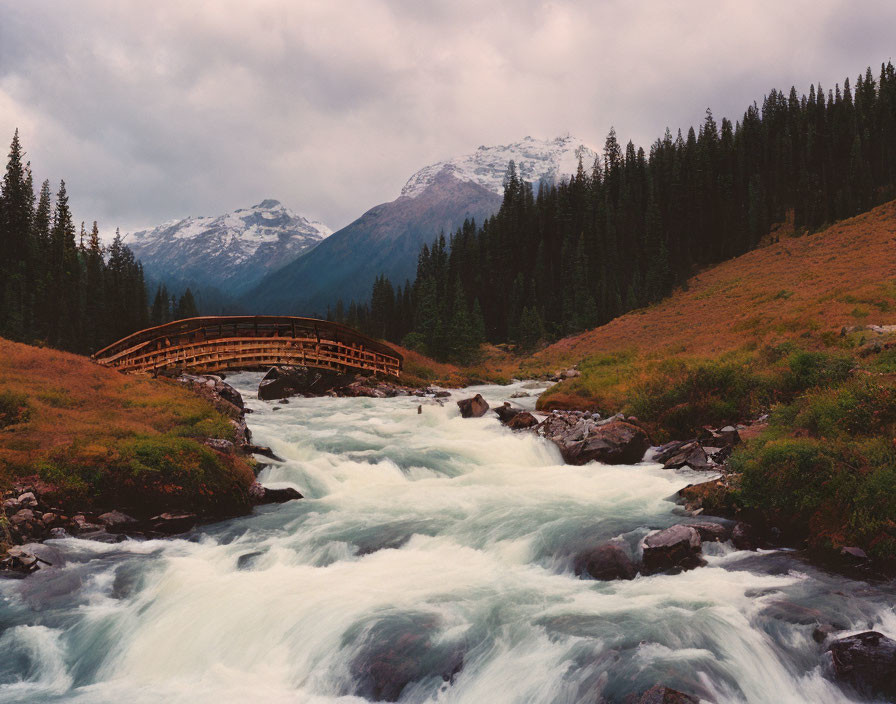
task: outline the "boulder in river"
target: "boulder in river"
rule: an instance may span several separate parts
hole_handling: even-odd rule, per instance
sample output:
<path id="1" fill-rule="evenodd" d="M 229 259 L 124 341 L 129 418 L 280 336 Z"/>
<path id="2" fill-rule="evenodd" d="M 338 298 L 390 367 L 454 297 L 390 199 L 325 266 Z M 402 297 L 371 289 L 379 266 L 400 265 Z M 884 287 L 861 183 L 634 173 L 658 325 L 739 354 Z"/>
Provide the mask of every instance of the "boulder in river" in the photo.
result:
<path id="1" fill-rule="evenodd" d="M 896 641 L 876 631 L 869 631 L 835 640 L 829 648 L 833 673 L 837 679 L 848 684 L 862 695 L 874 698 L 882 697 L 889 701 L 896 701 Z"/>
<path id="2" fill-rule="evenodd" d="M 686 524 L 687 526 L 696 529 L 702 542 L 724 542 L 731 539 L 732 529 L 730 525 L 707 521 L 703 521 Z"/>
<path id="3" fill-rule="evenodd" d="M 249 487 L 249 493 L 253 503 L 260 505 L 279 503 L 283 503 L 304 498 L 302 494 L 294 488 L 290 487 L 276 489 L 263 486 L 257 480 Z"/>
<path id="4" fill-rule="evenodd" d="M 698 704 L 699 700 L 695 697 L 670 688 L 662 685 L 656 685 L 642 694 L 638 700 L 638 704 Z"/>
<path id="5" fill-rule="evenodd" d="M 556 441 L 566 462 L 575 465 L 582 465 L 594 460 L 607 464 L 635 464 L 641 460 L 649 446 L 649 440 L 645 430 L 624 421 L 613 421 L 613 422 L 590 428 L 582 440 L 572 440 L 567 436 Z"/>
<path id="6" fill-rule="evenodd" d="M 505 401 L 503 405 L 492 409 L 498 416 L 501 422 L 506 425 L 508 422 L 521 412 L 521 409 L 513 407 L 510 403 Z"/>
<path id="7" fill-rule="evenodd" d="M 604 581 L 610 581 L 619 579 L 626 580 L 634 579 L 637 569 L 622 547 L 614 543 L 604 543 L 577 556 L 574 566 L 575 575 L 587 574 L 597 580 Z"/>
<path id="8" fill-rule="evenodd" d="M 462 418 L 477 418 L 483 416 L 489 409 L 489 405 L 480 394 L 476 394 L 474 397 L 457 401 L 457 404 L 460 409 Z"/>
<path id="9" fill-rule="evenodd" d="M 298 395 L 309 396 L 319 396 L 324 394 L 329 390 L 344 383 L 350 376 L 321 369 L 313 369 L 301 366 L 281 366 L 271 368 L 261 380 L 258 390 L 258 399 L 263 400 L 278 400 Z"/>
<path id="10" fill-rule="evenodd" d="M 161 533 L 171 535 L 186 532 L 192 529 L 198 521 L 196 514 L 190 513 L 163 513 L 148 520 L 152 530 Z"/>
<path id="11" fill-rule="evenodd" d="M 643 563 L 645 568 L 652 572 L 656 572 L 678 568 L 683 569 L 691 569 L 701 564 L 701 540 L 699 532 L 691 526 L 675 525 L 664 530 L 648 535 L 643 542 Z"/>
<path id="12" fill-rule="evenodd" d="M 433 680 L 434 690 L 438 687 L 438 683 L 451 681 L 463 666 L 463 651 L 460 644 L 443 641 L 435 637 L 438 623 L 434 617 L 421 614 L 400 614 L 388 617 L 371 626 L 362 637 L 361 645 L 350 666 L 356 690 L 352 693 L 373 701 L 398 701 L 403 691 L 409 684 L 429 680 Z"/>
<path id="13" fill-rule="evenodd" d="M 679 445 L 673 452 L 660 454 L 659 457 L 663 457 L 664 468 L 669 469 L 677 469 L 687 466 L 696 470 L 707 470 L 712 468 L 712 465 L 708 458 L 706 453 L 701 445 L 696 440 Z"/>
<path id="14" fill-rule="evenodd" d="M 521 411 L 515 415 L 506 423 L 507 427 L 513 430 L 519 430 L 532 428 L 538 425 L 538 419 L 531 413 L 527 411 Z"/>

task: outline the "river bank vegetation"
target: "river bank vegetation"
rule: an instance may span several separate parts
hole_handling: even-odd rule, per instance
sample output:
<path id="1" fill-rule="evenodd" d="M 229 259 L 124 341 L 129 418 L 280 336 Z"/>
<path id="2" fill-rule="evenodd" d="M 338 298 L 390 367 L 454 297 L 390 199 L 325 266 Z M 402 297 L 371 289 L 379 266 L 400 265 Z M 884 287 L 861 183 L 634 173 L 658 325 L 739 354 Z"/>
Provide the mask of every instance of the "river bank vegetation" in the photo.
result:
<path id="1" fill-rule="evenodd" d="M 249 509 L 248 490 L 255 475 L 242 455 L 214 451 L 204 442 L 209 438 L 235 440 L 233 423 L 207 401 L 171 380 L 127 376 L 97 365 L 78 355 L 0 340 L 0 491 L 19 483 L 40 484 L 43 494 L 65 507 L 77 506 L 80 510 L 117 508 L 141 517 L 168 511 L 189 511 L 201 515 L 232 515 Z"/>
<path id="2" fill-rule="evenodd" d="M 790 232 L 804 234 L 858 214 L 893 197 L 896 186 L 896 69 L 888 62 L 875 77 L 870 68 L 851 85 L 849 79 L 827 91 L 813 84 L 806 96 L 772 89 L 761 103 L 749 106 L 737 123 L 723 118 L 719 126 L 709 109 L 702 125 L 674 135 L 669 130 L 646 151 L 630 142 L 623 147 L 611 130 L 599 160 L 583 165 L 569 181 L 536 187 L 519 179 L 512 163 L 506 177 L 504 200 L 499 212 L 482 224 L 471 223 L 421 249 L 415 281 L 402 284 L 379 277 L 368 305 L 337 305 L 331 317 L 442 360 L 470 362 L 480 342 L 512 343 L 522 350 L 607 323 L 622 314 L 657 302 L 676 288 L 684 286 L 695 272 L 749 251 Z"/>

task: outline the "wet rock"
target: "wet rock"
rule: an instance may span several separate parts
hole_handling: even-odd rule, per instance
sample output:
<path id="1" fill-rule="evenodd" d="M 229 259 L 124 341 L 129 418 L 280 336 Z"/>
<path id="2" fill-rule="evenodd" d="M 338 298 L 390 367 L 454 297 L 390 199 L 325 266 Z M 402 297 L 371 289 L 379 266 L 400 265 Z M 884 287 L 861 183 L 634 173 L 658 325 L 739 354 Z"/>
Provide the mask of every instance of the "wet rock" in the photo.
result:
<path id="1" fill-rule="evenodd" d="M 531 396 L 528 392 L 523 391 L 519 391 L 512 394 L 511 394 L 510 398 L 512 399 L 527 398 Z"/>
<path id="2" fill-rule="evenodd" d="M 718 431 L 719 438 L 724 441 L 725 445 L 730 447 L 739 444 L 741 440 L 738 430 L 734 427 L 729 425 L 722 428 Z"/>
<path id="3" fill-rule="evenodd" d="M 27 492 L 18 496 L 17 500 L 20 505 L 25 508 L 34 508 L 38 506 L 38 500 L 33 492 Z"/>
<path id="4" fill-rule="evenodd" d="M 203 444 L 216 451 L 225 454 L 234 454 L 235 450 L 235 447 L 233 442 L 229 440 L 218 438 L 206 438 Z"/>
<path id="5" fill-rule="evenodd" d="M 263 487 L 263 493 L 257 503 L 262 504 L 275 504 L 283 503 L 304 498 L 302 494 L 294 488 L 290 487 L 278 489 Z"/>
<path id="6" fill-rule="evenodd" d="M 250 454 L 258 454 L 273 460 L 282 462 L 283 460 L 278 456 L 269 447 L 250 444 L 246 444 L 243 449 Z"/>
<path id="7" fill-rule="evenodd" d="M 9 549 L 5 555 L 0 556 L 0 574 L 4 573 L 10 576 L 25 576 L 35 571 L 39 568 L 39 558 L 30 551 L 21 546 L 14 546 Z"/>
<path id="8" fill-rule="evenodd" d="M 892 701 L 896 696 L 896 641 L 876 631 L 869 631 L 835 640 L 829 648 L 832 670 L 836 679 L 849 685 L 863 695 L 869 697 L 884 697 Z"/>
<path id="9" fill-rule="evenodd" d="M 684 524 L 688 527 L 694 528 L 698 533 L 702 542 L 725 542 L 731 538 L 732 528 L 728 526 L 718 523 L 706 521 L 698 522 Z"/>
<path id="10" fill-rule="evenodd" d="M 138 530 L 140 524 L 138 520 L 118 510 L 114 510 L 97 516 L 97 520 L 111 533 L 121 533 Z"/>
<path id="11" fill-rule="evenodd" d="M 61 527 L 54 527 L 49 530 L 49 537 L 52 539 L 62 539 L 70 537 L 65 528 Z"/>
<path id="12" fill-rule="evenodd" d="M 192 513 L 170 513 L 166 512 L 150 519 L 148 523 L 153 531 L 168 535 L 179 534 L 190 530 L 198 523 L 198 517 Z"/>
<path id="13" fill-rule="evenodd" d="M 636 567 L 622 547 L 614 543 L 606 543 L 581 554 L 576 558 L 574 565 L 575 575 L 587 574 L 597 580 L 608 581 L 620 579 L 625 580 L 632 580 L 637 573 Z"/>
<path id="14" fill-rule="evenodd" d="M 699 699 L 695 697 L 661 685 L 656 685 L 642 694 L 638 700 L 638 704 L 699 704 Z"/>
<path id="15" fill-rule="evenodd" d="M 502 424 L 506 424 L 522 411 L 511 406 L 509 402 L 505 402 L 502 406 L 492 409 L 498 416 Z"/>
<path id="16" fill-rule="evenodd" d="M 696 470 L 707 470 L 712 468 L 705 451 L 701 445 L 695 441 L 691 441 L 683 444 L 676 449 L 664 462 L 664 468 L 669 469 L 678 469 L 687 466 Z"/>
<path id="17" fill-rule="evenodd" d="M 646 569 L 652 572 L 667 570 L 675 568 L 691 569 L 703 563 L 700 556 L 701 550 L 701 536 L 695 528 L 683 525 L 675 525 L 647 536 L 643 542 L 643 563 Z"/>
<path id="18" fill-rule="evenodd" d="M 738 522 L 732 530 L 731 540 L 735 548 L 739 550 L 756 550 L 759 545 L 759 539 L 754 529 L 749 524 L 742 522 Z"/>
<path id="19" fill-rule="evenodd" d="M 569 436 L 564 437 L 557 443 L 566 462 L 575 465 L 581 465 L 591 461 L 596 461 L 607 464 L 633 464 L 640 462 L 649 446 L 649 440 L 645 431 L 638 427 L 622 421 L 614 421 L 604 425 L 596 425 L 589 429 L 582 440 L 569 440 Z"/>
<path id="20" fill-rule="evenodd" d="M 342 385 L 351 377 L 344 374 L 299 366 L 281 366 L 271 368 L 262 379 L 259 385 L 257 395 L 260 400 L 278 400 L 298 395 L 307 396 L 317 396 L 325 394 L 329 390 Z"/>
<path id="21" fill-rule="evenodd" d="M 83 533 L 93 533 L 104 530 L 104 526 L 88 521 L 84 515 L 80 514 L 73 516 L 72 521 L 79 537 Z"/>
<path id="22" fill-rule="evenodd" d="M 265 554 L 264 551 L 255 551 L 253 552 L 245 553 L 239 556 L 237 560 L 237 570 L 244 571 L 250 570 L 254 568 L 259 558 Z"/>
<path id="23" fill-rule="evenodd" d="M 857 563 L 868 561 L 868 556 L 862 548 L 854 547 L 844 547 L 840 550 L 840 554 L 846 561 Z"/>
<path id="24" fill-rule="evenodd" d="M 507 427 L 513 430 L 519 430 L 532 428 L 538 425 L 539 421 L 534 415 L 527 411 L 521 411 L 507 422 Z"/>
<path id="25" fill-rule="evenodd" d="M 354 687 L 353 694 L 374 701 L 398 701 L 402 693 L 409 684 L 432 679 L 434 691 L 440 682 L 451 682 L 463 666 L 463 651 L 460 644 L 444 642 L 437 638 L 437 619 L 429 615 L 403 614 L 387 618 L 376 623 L 360 634 L 361 640 L 360 647 L 350 666 Z"/>
<path id="26" fill-rule="evenodd" d="M 489 405 L 479 393 L 474 397 L 457 401 L 457 404 L 460 410 L 462 418 L 475 418 L 482 417 L 489 409 Z"/>

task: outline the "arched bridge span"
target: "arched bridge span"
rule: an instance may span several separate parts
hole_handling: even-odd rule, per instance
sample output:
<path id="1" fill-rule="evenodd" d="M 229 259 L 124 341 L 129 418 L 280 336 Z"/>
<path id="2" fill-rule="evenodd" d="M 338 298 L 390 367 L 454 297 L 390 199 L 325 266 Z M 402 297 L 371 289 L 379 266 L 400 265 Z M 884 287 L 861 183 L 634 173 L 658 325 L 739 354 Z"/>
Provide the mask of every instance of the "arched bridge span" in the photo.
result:
<path id="1" fill-rule="evenodd" d="M 228 369 L 245 369 L 278 365 L 301 365 L 347 372 L 360 371 L 399 376 L 402 368 L 403 356 L 389 346 L 367 337 L 348 327 L 337 323 L 309 318 L 272 316 L 216 316 L 185 319 L 136 332 L 97 352 L 93 357 L 99 364 L 126 372 L 152 373 L 168 369 L 179 369 L 212 372 Z"/>

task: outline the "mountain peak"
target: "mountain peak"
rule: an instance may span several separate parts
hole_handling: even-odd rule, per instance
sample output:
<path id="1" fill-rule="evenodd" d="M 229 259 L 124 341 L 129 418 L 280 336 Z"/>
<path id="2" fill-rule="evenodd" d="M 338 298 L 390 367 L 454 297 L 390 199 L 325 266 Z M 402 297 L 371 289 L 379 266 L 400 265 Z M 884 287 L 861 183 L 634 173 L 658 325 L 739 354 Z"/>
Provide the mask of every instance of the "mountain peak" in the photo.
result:
<path id="1" fill-rule="evenodd" d="M 152 277 L 165 281 L 178 281 L 229 287 L 231 291 L 248 288 L 270 271 L 289 262 L 316 245 L 331 234 L 332 230 L 325 225 L 297 214 L 274 199 L 266 199 L 256 205 L 217 216 L 190 217 L 126 236 L 126 241 Z"/>
<path id="2" fill-rule="evenodd" d="M 503 183 L 509 161 L 513 160 L 521 179 L 532 182 L 555 182 L 564 176 L 573 175 L 576 171 L 580 157 L 589 168 L 598 154 L 583 142 L 568 134 L 549 140 L 544 140 L 527 136 L 515 143 L 506 145 L 480 146 L 472 153 L 424 167 L 410 178 L 401 191 L 401 196 L 413 198 L 419 195 L 430 186 L 439 175 L 450 175 L 459 180 L 476 183 L 499 195 L 503 193 Z"/>

